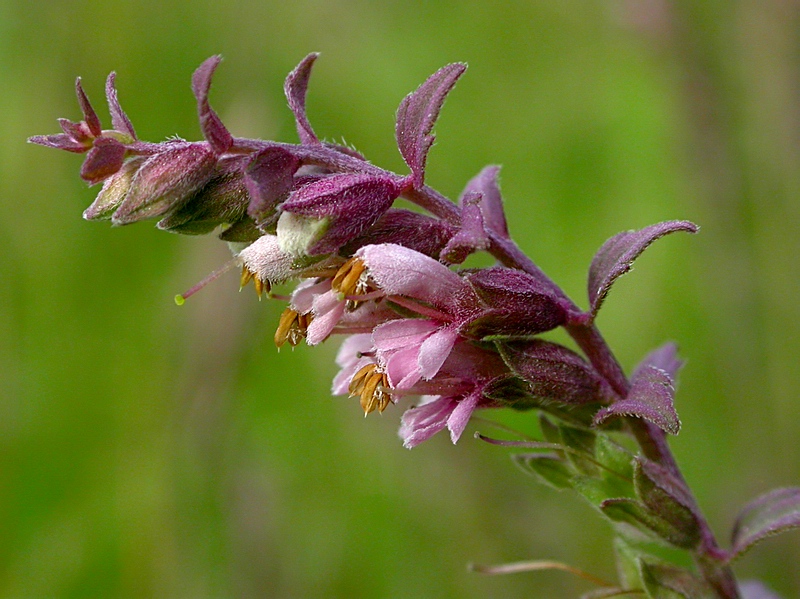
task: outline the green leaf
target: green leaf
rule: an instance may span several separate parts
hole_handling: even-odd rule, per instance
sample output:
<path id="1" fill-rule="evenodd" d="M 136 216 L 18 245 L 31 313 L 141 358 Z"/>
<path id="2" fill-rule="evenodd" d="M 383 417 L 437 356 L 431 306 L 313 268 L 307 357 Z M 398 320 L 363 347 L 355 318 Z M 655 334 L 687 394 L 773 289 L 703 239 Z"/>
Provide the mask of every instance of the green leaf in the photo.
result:
<path id="1" fill-rule="evenodd" d="M 693 548 L 696 544 L 696 537 L 676 527 L 669 521 L 652 512 L 647 506 L 637 500 L 625 498 L 614 498 L 603 501 L 600 505 L 600 510 L 613 522 L 623 524 L 652 538 L 682 548 Z M 630 532 L 630 529 L 623 528 L 620 532 Z"/>
<path id="2" fill-rule="evenodd" d="M 525 472 L 533 475 L 543 483 L 558 490 L 573 487 L 572 481 L 574 474 L 574 470 L 564 459 L 555 453 L 530 453 L 528 454 L 516 454 L 511 457 L 517 465 Z"/>
<path id="3" fill-rule="evenodd" d="M 600 473 L 594 457 L 595 449 L 596 433 L 587 429 L 575 427 L 564 424 L 559 424 L 559 430 L 562 444 L 576 451 L 567 453 L 568 458 L 579 471 L 589 475 L 596 476 Z"/>
<path id="4" fill-rule="evenodd" d="M 642 588 L 642 584 L 639 566 L 639 560 L 641 557 L 641 553 L 635 549 L 621 538 L 615 537 L 613 543 L 617 569 L 617 575 L 623 587 L 627 589 Z"/>
<path id="5" fill-rule="evenodd" d="M 714 599 L 716 596 L 714 592 L 706 583 L 690 572 L 671 565 L 648 562 L 640 559 L 639 563 L 642 582 L 649 597 L 653 599 Z"/>
<path id="6" fill-rule="evenodd" d="M 695 504 L 684 483 L 656 464 L 641 457 L 636 458 L 634 470 L 634 481 L 636 494 L 651 515 L 651 522 L 661 521 L 658 526 L 658 530 L 668 531 L 668 536 L 663 537 L 681 548 L 694 548 L 701 540 L 701 524 L 695 513 Z M 669 526 L 661 526 L 664 522 Z"/>

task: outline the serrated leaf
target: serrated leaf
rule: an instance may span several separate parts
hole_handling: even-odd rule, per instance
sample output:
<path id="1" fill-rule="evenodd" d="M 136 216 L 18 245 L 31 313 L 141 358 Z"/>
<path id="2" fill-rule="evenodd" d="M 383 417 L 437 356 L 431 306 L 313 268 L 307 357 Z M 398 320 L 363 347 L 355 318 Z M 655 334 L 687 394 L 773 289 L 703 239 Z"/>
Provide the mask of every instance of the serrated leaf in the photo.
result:
<path id="1" fill-rule="evenodd" d="M 311 53 L 305 57 L 287 77 L 284 86 L 284 91 L 290 108 L 295 117 L 299 140 L 304 144 L 320 144 L 319 140 L 314 132 L 306 115 L 306 99 L 307 89 L 313 65 L 319 54 Z"/>
<path id="2" fill-rule="evenodd" d="M 412 171 L 415 187 L 420 188 L 423 184 L 427 154 L 435 138 L 431 133 L 445 99 L 449 92 L 466 69 L 466 65 L 462 63 L 454 63 L 445 66 L 433 74 L 416 90 L 404 98 L 398 109 L 396 124 L 396 137 L 399 149 L 406 163 Z"/>
<path id="3" fill-rule="evenodd" d="M 611 418 L 624 416 L 642 418 L 654 424 L 666 432 L 677 435 L 680 430 L 680 421 L 674 407 L 674 399 L 675 391 L 672 379 L 667 372 L 650 365 L 645 365 L 637 370 L 631 380 L 631 387 L 627 397 L 599 410 L 596 415 L 594 421 L 597 426 L 601 425 Z"/>
<path id="4" fill-rule="evenodd" d="M 733 554 L 736 558 L 749 550 L 753 546 L 766 538 L 800 526 L 800 487 L 776 489 L 760 496 L 751 502 L 742 510 L 735 523 L 732 536 Z"/>
<path id="5" fill-rule="evenodd" d="M 511 457 L 515 463 L 525 472 L 533 475 L 541 482 L 549 486 L 558 490 L 572 487 L 572 479 L 574 472 L 569 464 L 558 455 L 554 453 L 530 453 L 528 454 L 516 454 Z"/>
<path id="6" fill-rule="evenodd" d="M 595 316 L 614 282 L 621 276 L 631 270 L 633 263 L 652 242 L 668 234 L 679 231 L 696 232 L 699 227 L 688 221 L 669 221 L 652 225 L 640 230 L 633 230 L 620 233 L 606 241 L 595 256 L 590 267 L 588 282 L 588 292 L 591 314 Z"/>

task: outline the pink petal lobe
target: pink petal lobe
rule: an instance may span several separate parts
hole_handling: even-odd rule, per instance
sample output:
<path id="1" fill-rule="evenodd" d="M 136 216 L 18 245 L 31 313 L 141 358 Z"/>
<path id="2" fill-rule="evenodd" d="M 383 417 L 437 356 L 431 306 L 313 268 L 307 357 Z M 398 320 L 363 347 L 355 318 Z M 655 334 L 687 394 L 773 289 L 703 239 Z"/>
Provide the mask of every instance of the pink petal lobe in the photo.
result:
<path id="1" fill-rule="evenodd" d="M 478 403 L 479 397 L 479 393 L 473 392 L 458 403 L 448 418 L 447 422 L 447 426 L 451 434 L 451 439 L 454 444 L 457 443 Z"/>
<path id="2" fill-rule="evenodd" d="M 440 397 L 422 405 L 407 410 L 402 417 L 399 433 L 405 447 L 410 449 L 433 436 L 447 425 L 447 420 L 455 407 L 455 402 L 452 398 Z"/>
<path id="3" fill-rule="evenodd" d="M 408 389 L 420 380 L 421 376 L 418 365 L 418 356 L 419 348 L 416 346 L 412 346 L 395 351 L 383 358 L 385 361 L 385 368 L 391 387 L 398 389 Z"/>
<path id="4" fill-rule="evenodd" d="M 315 298 L 331 290 L 331 279 L 326 279 L 320 282 L 315 282 L 311 279 L 306 279 L 297 286 L 292 294 L 290 304 L 293 309 L 302 315 L 311 312 Z"/>
<path id="5" fill-rule="evenodd" d="M 306 340 L 309 345 L 315 345 L 322 342 L 329 336 L 344 313 L 345 307 L 345 302 L 339 300 L 332 290 L 314 299 L 313 311 L 315 316 L 308 328 Z"/>
<path id="6" fill-rule="evenodd" d="M 411 345 L 418 345 L 423 342 L 425 338 L 436 331 L 440 326 L 436 323 L 423 319 L 399 319 L 379 325 L 373 332 L 373 341 L 377 350 L 382 351 L 394 350 Z"/>
<path id="7" fill-rule="evenodd" d="M 458 337 L 458 333 L 453 328 L 443 327 L 424 340 L 420 346 L 418 358 L 418 366 L 421 376 L 426 379 L 430 379 L 435 376 L 452 350 Z"/>

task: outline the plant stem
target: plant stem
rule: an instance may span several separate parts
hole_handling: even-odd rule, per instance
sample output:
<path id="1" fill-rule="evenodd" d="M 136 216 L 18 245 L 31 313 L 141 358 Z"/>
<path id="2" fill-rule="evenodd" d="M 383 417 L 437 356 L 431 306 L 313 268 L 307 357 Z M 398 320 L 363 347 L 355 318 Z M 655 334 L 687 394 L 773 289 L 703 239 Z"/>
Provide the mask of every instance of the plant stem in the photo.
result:
<path id="1" fill-rule="evenodd" d="M 595 325 L 589 324 L 566 324 L 565 329 L 581 349 L 597 371 L 622 399 L 628 394 L 630 384 L 619 362 Z M 698 508 L 697 513 L 701 529 L 702 541 L 694 556 L 698 570 L 720 599 L 739 599 L 738 587 L 731 569 L 724 561 L 725 553 L 719 546 L 707 522 Z M 653 424 L 639 418 L 628 418 L 628 426 L 645 457 L 661 465 L 682 482 L 687 492 L 692 495 L 668 444 L 665 432 Z M 488 251 L 505 266 L 525 271 L 544 283 L 561 299 L 577 313 L 581 310 L 564 293 L 513 241 L 490 232 L 490 246 Z M 408 199 L 451 224 L 458 226 L 460 222 L 460 209 L 448 199 L 431 188 L 426 186 L 420 189 L 410 190 L 404 195 Z"/>

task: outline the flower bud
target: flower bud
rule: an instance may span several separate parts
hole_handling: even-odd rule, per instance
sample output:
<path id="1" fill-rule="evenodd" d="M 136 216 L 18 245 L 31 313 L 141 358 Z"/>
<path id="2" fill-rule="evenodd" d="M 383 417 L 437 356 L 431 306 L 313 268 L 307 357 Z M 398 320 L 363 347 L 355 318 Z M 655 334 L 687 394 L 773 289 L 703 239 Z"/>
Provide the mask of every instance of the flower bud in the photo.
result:
<path id="1" fill-rule="evenodd" d="M 117 172 L 103 182 L 103 187 L 92 204 L 83 212 L 83 218 L 90 221 L 97 220 L 111 220 L 112 213 L 122 204 L 130 189 L 135 174 L 145 161 L 145 157 L 135 157 L 125 162 Z"/>
<path id="2" fill-rule="evenodd" d="M 223 159 L 216 166 L 211 180 L 191 197 L 188 201 L 157 224 L 157 228 L 181 234 L 196 235 L 209 233 L 216 227 L 224 223 L 236 223 L 245 217 L 249 196 L 241 169 L 246 158 L 237 157 Z"/>
<path id="3" fill-rule="evenodd" d="M 211 178 L 217 159 L 205 144 L 193 143 L 177 143 L 165 150 L 154 155 L 146 160 L 133 179 L 128 195 L 112 217 L 112 223 L 119 225 L 128 224 L 150 218 L 160 216 L 180 206 L 186 201 Z"/>

